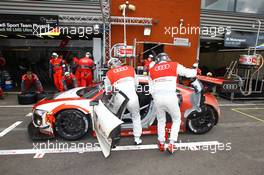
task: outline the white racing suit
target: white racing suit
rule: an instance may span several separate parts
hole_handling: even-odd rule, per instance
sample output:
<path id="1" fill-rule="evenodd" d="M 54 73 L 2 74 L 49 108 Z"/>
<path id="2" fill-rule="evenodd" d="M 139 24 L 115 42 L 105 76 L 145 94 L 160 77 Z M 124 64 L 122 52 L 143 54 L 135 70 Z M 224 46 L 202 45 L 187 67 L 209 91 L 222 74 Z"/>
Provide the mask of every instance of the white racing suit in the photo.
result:
<path id="1" fill-rule="evenodd" d="M 173 143 L 178 140 L 178 134 L 180 129 L 181 119 L 181 114 L 179 106 L 178 99 L 176 91 L 176 84 L 178 75 L 187 77 L 188 78 L 195 77 L 197 73 L 197 69 L 189 69 L 175 62 L 166 62 L 164 61 L 157 64 L 150 69 L 150 91 L 152 95 L 157 114 L 158 128 L 158 140 L 161 142 L 165 142 L 165 136 L 166 114 L 167 111 L 170 114 L 172 121 L 170 136 L 170 142 Z"/>
<path id="2" fill-rule="evenodd" d="M 119 66 L 121 67 L 114 68 L 110 70 L 107 72 L 105 82 L 104 80 L 106 92 L 115 91 L 113 90 L 117 89 L 123 92 L 129 99 L 127 106 L 127 110 L 131 113 L 131 116 L 133 124 L 133 134 L 135 138 L 135 142 L 139 142 L 137 140 L 139 139 L 142 133 L 141 118 L 140 113 L 139 100 L 136 91 L 138 83 L 135 72 L 133 67 L 129 66 Z M 119 99 L 115 97 L 114 102 L 115 103 L 119 104 Z"/>

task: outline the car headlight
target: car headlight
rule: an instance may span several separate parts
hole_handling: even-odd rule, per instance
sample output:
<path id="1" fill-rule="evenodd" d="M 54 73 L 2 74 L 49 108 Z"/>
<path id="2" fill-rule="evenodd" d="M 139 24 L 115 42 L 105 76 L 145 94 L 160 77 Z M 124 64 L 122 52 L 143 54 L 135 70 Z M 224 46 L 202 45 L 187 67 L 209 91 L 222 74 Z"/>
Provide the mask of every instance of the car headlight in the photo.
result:
<path id="1" fill-rule="evenodd" d="M 37 126 L 41 126 L 42 124 L 43 118 L 45 114 L 47 111 L 38 109 L 36 109 L 33 114 L 33 123 Z"/>

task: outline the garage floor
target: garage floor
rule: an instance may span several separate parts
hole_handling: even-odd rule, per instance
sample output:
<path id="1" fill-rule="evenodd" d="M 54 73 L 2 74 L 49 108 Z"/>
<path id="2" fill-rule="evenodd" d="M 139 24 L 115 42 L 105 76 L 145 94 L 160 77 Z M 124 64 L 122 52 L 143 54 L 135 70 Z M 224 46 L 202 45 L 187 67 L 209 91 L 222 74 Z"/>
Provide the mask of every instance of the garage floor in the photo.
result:
<path id="1" fill-rule="evenodd" d="M 168 174 L 175 174 L 184 175 L 197 174 L 210 175 L 214 174 L 221 175 L 264 175 L 264 105 L 263 101 L 238 102 L 234 103 L 220 99 L 222 114 L 222 118 L 217 126 L 211 131 L 205 135 L 180 134 L 179 139 L 183 143 L 190 142 L 218 141 L 223 146 L 217 147 L 223 151 L 217 150 L 213 147 L 202 150 L 193 149 L 177 151 L 173 156 L 164 153 L 160 153 L 157 149 L 116 151 L 112 152 L 111 158 L 105 159 L 101 152 L 67 153 L 67 152 L 43 154 L 39 153 L 35 154 L 31 152 L 38 145 L 43 142 L 32 142 L 29 137 L 27 131 L 27 126 L 31 119 L 25 115 L 30 112 L 32 106 L 17 106 L 16 95 L 8 95 L 5 100 L 0 100 L 0 174 L 3 175 L 19 174 L 24 175 L 45 174 L 56 174 L 60 175 L 73 174 L 77 175 L 86 174 L 106 174 L 125 175 L 129 174 L 152 175 L 157 174 L 161 175 Z M 143 145 L 150 145 L 156 143 L 156 136 L 143 136 Z M 92 144 L 97 142 L 96 139 L 87 136 L 74 144 Z M 133 145 L 132 138 L 123 138 L 120 145 Z M 53 143 L 72 143 L 58 139 L 51 142 Z M 11 155 L 5 155 L 9 150 L 14 150 Z M 6 129 L 8 130 L 7 134 L 2 132 Z M 231 150 L 227 149 L 231 147 Z"/>

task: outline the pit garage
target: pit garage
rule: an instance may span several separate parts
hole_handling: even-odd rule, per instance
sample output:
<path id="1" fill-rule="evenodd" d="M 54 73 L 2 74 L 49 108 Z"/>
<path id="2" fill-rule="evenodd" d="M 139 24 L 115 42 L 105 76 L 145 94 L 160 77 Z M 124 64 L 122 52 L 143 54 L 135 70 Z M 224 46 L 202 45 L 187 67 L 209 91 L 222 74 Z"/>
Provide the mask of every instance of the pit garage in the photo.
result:
<path id="1" fill-rule="evenodd" d="M 4 69 L 9 75 L 12 81 L 12 87 L 5 89 L 3 97 L 0 101 L 0 175 L 21 174 L 78 174 L 144 174 L 205 174 L 264 175 L 264 149 L 264 108 L 262 94 L 258 89 L 263 81 L 262 70 L 256 73 L 251 82 L 250 75 L 261 68 L 261 64 L 257 63 L 260 57 L 254 57 L 254 48 L 256 54 L 263 55 L 263 49 L 254 45 L 257 39 L 257 46 L 261 45 L 263 28 L 261 23 L 260 32 L 253 31 L 247 24 L 247 31 L 234 31 L 234 35 L 228 37 L 240 42 L 228 42 L 226 34 L 213 37 L 204 35 L 174 35 L 166 33 L 168 28 L 192 25 L 196 26 L 206 26 L 222 22 L 232 17 L 238 19 L 237 26 L 246 25 L 241 16 L 247 17 L 249 25 L 264 15 L 255 16 L 251 14 L 234 14 L 230 12 L 204 9 L 209 6 L 224 5 L 223 1 L 170 1 L 148 0 L 144 1 L 132 0 L 127 3 L 122 0 L 109 1 L 105 0 L 91 0 L 87 1 L 29 1 L 0 1 L 0 19 L 10 23 L 17 17 L 32 23 L 39 24 L 39 16 L 51 16 L 59 26 L 68 27 L 90 27 L 94 30 L 99 30 L 99 33 L 81 36 L 80 32 L 67 34 L 55 30 L 41 36 L 24 33 L 1 33 L 0 38 L 1 57 L 5 57 L 6 63 Z M 151 53 L 155 56 L 163 52 L 168 53 L 173 61 L 177 61 L 187 67 L 192 67 L 193 63 L 199 58 L 199 67 L 203 73 L 196 79 L 203 84 L 203 91 L 196 92 L 188 79 L 181 79 L 177 87 L 177 91 L 181 109 L 182 119 L 181 129 L 174 154 L 159 151 L 157 144 L 157 123 L 155 110 L 148 86 L 148 76 L 143 67 L 143 62 Z M 142 145 L 134 145 L 131 117 L 125 107 L 128 99 L 124 97 L 120 109 L 115 112 L 110 110 L 114 93 L 109 95 L 102 92 L 102 78 L 108 69 L 105 64 L 109 58 L 115 56 L 120 57 L 122 61 L 134 66 L 139 78 L 140 91 L 139 93 L 141 121 L 143 128 Z M 48 77 L 48 61 L 52 52 L 57 52 L 69 63 L 74 55 L 81 59 L 87 51 L 91 52 L 97 68 L 94 74 L 94 80 L 98 82 L 97 86 L 72 89 L 62 93 L 54 93 L 55 89 Z M 19 105 L 17 99 L 17 95 L 19 91 L 20 77 L 28 64 L 39 76 L 48 95 L 45 99 L 35 104 Z M 119 122 L 115 119 L 109 121 L 109 116 L 113 116 L 125 122 L 117 130 L 102 132 L 105 125 L 113 126 Z M 43 126 L 38 139 L 33 139 L 28 126 L 32 123 L 36 126 Z M 253 91 L 251 95 L 242 96 L 240 89 L 234 89 L 234 84 L 243 86 L 245 93 Z M 86 130 L 77 139 L 68 134 L 69 129 L 72 133 L 82 130 Z M 103 147 L 115 141 L 120 141 L 110 146 L 110 153 L 107 157 Z M 170 130 L 171 118 L 167 115 L 166 137 Z M 106 118 L 101 126 L 100 119 L 99 114 Z M 259 32 L 259 37 L 246 42 L 246 38 L 256 37 Z M 231 87 L 227 91 L 223 91 L 223 87 Z M 218 14 L 225 14 L 225 18 Z M 240 5 L 240 0 L 235 2 Z M 248 55 L 248 47 L 251 47 Z M 160 9 L 161 13 L 156 13 Z"/>

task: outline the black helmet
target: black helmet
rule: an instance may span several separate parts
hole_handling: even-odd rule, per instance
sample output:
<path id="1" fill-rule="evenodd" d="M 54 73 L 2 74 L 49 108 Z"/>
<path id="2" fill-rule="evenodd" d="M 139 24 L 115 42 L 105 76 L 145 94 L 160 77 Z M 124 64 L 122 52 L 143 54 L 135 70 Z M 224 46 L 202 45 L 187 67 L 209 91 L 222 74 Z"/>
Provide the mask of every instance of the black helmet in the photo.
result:
<path id="1" fill-rule="evenodd" d="M 170 59 L 168 55 L 169 54 L 163 53 L 159 53 L 161 54 L 158 54 L 156 58 L 156 62 L 158 62 L 158 63 L 162 61 L 170 61 Z"/>

